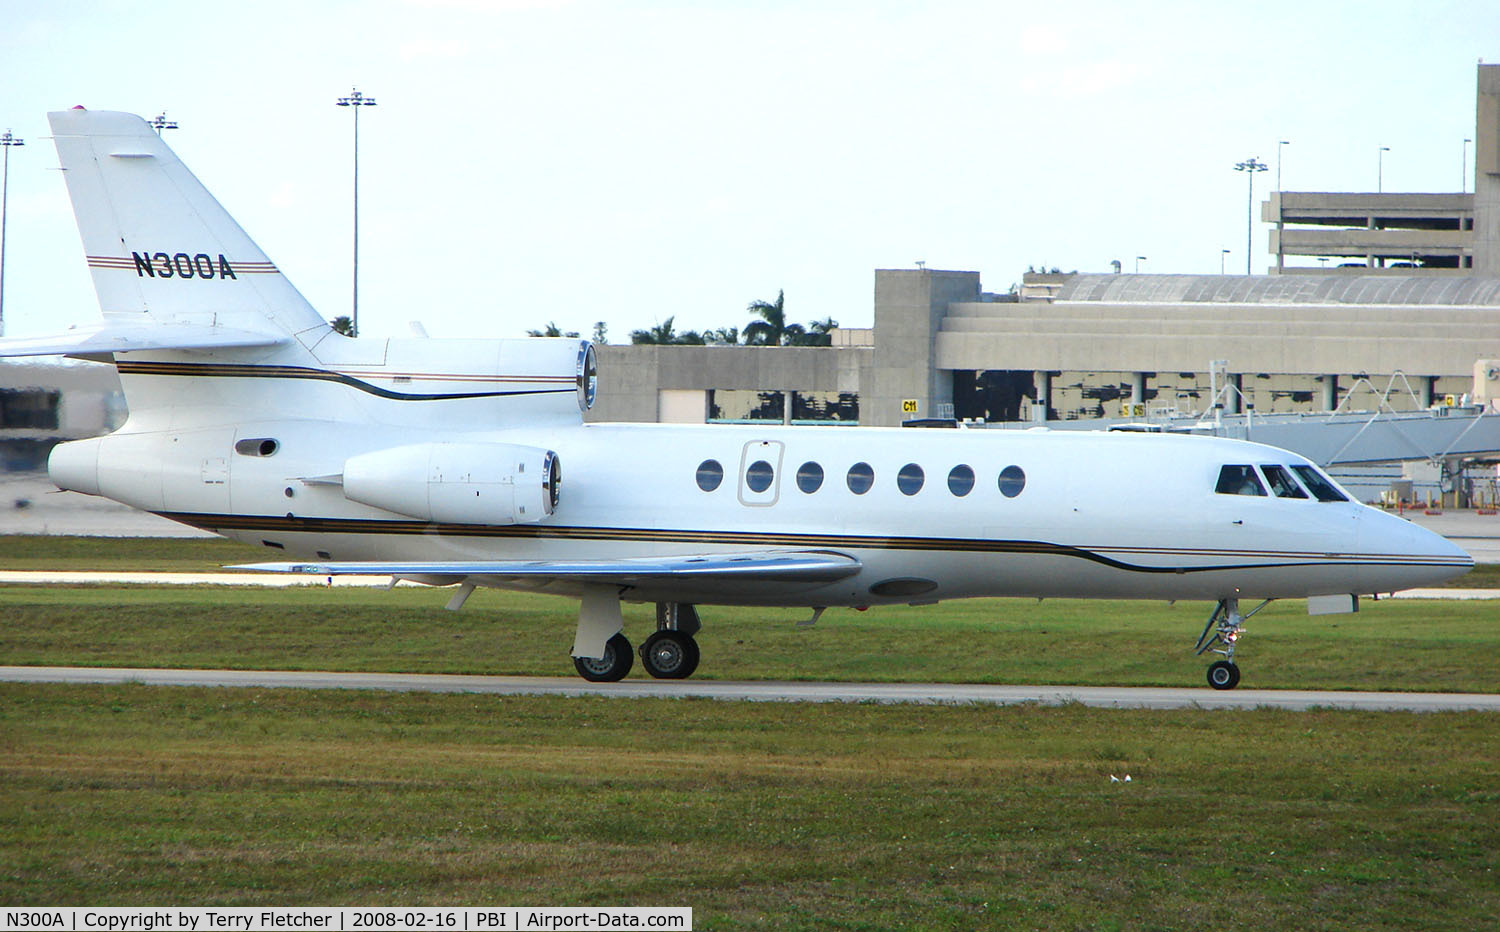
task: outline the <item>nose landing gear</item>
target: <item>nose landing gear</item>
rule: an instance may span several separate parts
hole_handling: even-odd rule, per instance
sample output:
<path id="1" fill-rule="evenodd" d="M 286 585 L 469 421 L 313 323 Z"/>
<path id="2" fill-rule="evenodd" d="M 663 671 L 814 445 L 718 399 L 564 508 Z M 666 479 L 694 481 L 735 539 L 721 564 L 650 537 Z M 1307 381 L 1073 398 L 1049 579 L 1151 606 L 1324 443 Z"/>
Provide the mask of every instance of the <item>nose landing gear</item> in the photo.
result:
<path id="1" fill-rule="evenodd" d="M 1235 688 L 1240 680 L 1240 671 L 1234 660 L 1236 643 L 1242 635 L 1244 622 L 1267 605 L 1271 600 L 1264 600 L 1249 613 L 1241 614 L 1237 597 L 1219 601 L 1207 622 L 1195 648 L 1196 655 L 1211 651 L 1223 655 L 1225 659 L 1212 663 L 1207 672 L 1207 679 L 1210 686 L 1217 690 L 1227 690 Z"/>

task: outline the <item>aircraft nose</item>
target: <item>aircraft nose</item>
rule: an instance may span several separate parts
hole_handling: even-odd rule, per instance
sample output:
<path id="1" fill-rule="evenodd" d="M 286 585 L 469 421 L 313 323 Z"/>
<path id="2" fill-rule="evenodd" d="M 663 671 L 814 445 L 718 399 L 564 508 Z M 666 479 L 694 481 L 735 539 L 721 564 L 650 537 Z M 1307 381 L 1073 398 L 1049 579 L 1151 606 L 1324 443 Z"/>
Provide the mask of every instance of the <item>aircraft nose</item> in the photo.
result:
<path id="1" fill-rule="evenodd" d="M 1375 519 L 1364 522 L 1362 544 L 1367 552 L 1398 554 L 1412 561 L 1412 568 L 1419 578 L 1406 584 L 1406 588 L 1443 582 L 1460 576 L 1472 569 L 1475 561 L 1469 553 L 1442 536 L 1403 518 L 1377 511 L 1369 517 Z"/>

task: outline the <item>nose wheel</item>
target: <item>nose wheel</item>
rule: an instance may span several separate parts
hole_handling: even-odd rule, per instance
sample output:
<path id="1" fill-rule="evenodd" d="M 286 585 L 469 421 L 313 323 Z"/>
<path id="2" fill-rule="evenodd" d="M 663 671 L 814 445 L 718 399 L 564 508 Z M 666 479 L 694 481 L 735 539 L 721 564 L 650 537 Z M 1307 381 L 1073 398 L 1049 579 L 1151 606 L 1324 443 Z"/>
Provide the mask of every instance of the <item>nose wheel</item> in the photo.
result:
<path id="1" fill-rule="evenodd" d="M 1223 660 L 1211 664 L 1207 672 L 1207 680 L 1212 688 L 1222 690 L 1233 689 L 1238 683 L 1240 679 L 1239 667 L 1233 661 Z"/>
<path id="2" fill-rule="evenodd" d="M 1243 623 L 1267 605 L 1271 600 L 1264 600 L 1249 613 L 1240 614 L 1238 599 L 1223 599 L 1218 602 L 1197 642 L 1195 651 L 1198 656 L 1210 651 L 1223 655 L 1224 659 L 1211 664 L 1207 672 L 1208 685 L 1217 690 L 1227 690 L 1235 688 L 1240 680 L 1240 671 L 1234 660 L 1235 647 L 1243 632 Z"/>

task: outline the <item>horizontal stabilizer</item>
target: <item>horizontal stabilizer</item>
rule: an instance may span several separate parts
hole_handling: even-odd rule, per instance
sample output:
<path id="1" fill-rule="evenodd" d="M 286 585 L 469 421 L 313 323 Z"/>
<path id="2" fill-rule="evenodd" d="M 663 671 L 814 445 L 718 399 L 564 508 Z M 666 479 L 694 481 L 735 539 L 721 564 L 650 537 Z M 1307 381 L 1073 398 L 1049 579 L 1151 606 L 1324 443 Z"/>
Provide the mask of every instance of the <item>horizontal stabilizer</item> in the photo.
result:
<path id="1" fill-rule="evenodd" d="M 289 340 L 289 335 L 197 324 L 158 323 L 154 322 L 132 323 L 107 321 L 103 323 L 79 327 L 57 334 L 0 340 L 0 357 L 20 356 L 61 355 L 93 357 L 113 353 L 154 350 L 205 350 L 219 348 L 269 346 Z"/>
<path id="2" fill-rule="evenodd" d="M 386 575 L 439 583 L 465 580 L 481 585 L 509 581 L 564 582 L 574 584 L 607 584 L 632 586 L 714 582 L 832 582 L 858 573 L 862 564 L 852 557 L 832 552 L 759 551 L 743 553 L 713 554 L 607 560 L 504 561 L 462 561 L 266 563 L 233 566 L 229 569 L 321 575 Z"/>

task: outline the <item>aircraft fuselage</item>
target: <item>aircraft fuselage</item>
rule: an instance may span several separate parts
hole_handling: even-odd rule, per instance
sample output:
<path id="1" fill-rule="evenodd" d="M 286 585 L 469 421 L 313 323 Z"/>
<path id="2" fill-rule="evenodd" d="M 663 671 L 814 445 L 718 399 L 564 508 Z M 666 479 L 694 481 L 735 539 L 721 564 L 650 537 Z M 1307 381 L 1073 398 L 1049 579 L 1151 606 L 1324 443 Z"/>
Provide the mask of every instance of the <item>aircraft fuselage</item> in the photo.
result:
<path id="1" fill-rule="evenodd" d="M 1308 467 L 1299 456 L 1261 445 L 1199 437 L 1040 431 L 855 429 L 847 427 L 597 424 L 473 432 L 396 430 L 330 421 L 288 420 L 176 431 L 123 432 L 83 443 L 98 444 L 98 494 L 274 551 L 277 557 L 330 561 L 626 559 L 645 556 L 762 550 L 831 551 L 854 556 L 862 570 L 836 582 L 732 585 L 674 580 L 669 591 L 646 583 L 622 593 L 627 600 L 784 605 L 873 605 L 983 596 L 1223 599 L 1245 593 L 1265 598 L 1388 591 L 1439 582 L 1468 568 L 1466 553 L 1408 522 L 1355 502 L 1215 492 L 1224 465 Z M 550 516 L 513 523 L 420 519 L 349 500 L 339 478 L 349 458 L 416 442 L 545 448 L 562 466 L 556 508 Z M 248 455 L 235 447 L 247 439 L 272 439 L 272 455 Z M 577 593 L 567 581 L 526 582 L 517 587 Z M 60 485 L 74 487 L 65 453 L 53 468 Z"/>

